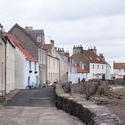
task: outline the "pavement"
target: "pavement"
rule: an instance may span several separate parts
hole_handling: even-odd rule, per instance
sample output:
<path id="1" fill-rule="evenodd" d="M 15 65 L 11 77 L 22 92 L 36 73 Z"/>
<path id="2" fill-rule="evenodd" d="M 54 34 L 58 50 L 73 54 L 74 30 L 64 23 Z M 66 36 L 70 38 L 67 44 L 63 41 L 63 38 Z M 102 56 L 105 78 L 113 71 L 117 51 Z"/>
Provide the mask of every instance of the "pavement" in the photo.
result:
<path id="1" fill-rule="evenodd" d="M 51 88 L 43 88 L 45 89 L 33 90 L 22 90 L 15 95 L 12 99 L 12 100 L 7 101 L 5 105 L 3 107 L 1 104 L 0 109 L 0 125 L 77 125 L 83 125 L 83 123 L 77 118 L 68 114 L 61 110 L 59 110 L 55 107 L 54 100 L 54 90 Z"/>

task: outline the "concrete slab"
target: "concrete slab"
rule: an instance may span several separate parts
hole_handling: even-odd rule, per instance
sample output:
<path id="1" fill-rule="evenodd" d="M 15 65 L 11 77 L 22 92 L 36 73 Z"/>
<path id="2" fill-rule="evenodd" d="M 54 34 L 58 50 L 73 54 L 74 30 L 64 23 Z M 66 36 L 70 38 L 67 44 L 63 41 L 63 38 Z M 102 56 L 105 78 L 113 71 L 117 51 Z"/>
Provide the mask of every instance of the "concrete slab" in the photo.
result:
<path id="1" fill-rule="evenodd" d="M 0 125 L 83 125 L 83 124 L 78 118 L 71 116 L 70 115 L 66 113 L 61 110 L 56 109 L 56 107 L 8 107 L 0 106 Z"/>

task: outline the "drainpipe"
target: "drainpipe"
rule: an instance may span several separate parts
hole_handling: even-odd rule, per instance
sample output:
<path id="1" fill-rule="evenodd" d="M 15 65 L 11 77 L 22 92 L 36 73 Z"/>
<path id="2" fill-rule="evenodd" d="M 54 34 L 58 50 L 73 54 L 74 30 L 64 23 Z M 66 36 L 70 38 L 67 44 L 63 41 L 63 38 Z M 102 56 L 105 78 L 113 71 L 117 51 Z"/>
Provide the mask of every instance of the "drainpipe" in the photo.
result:
<path id="1" fill-rule="evenodd" d="M 6 95 L 7 91 L 6 93 L 7 87 L 7 82 L 6 84 L 7 80 L 7 43 L 5 38 L 5 97 Z"/>

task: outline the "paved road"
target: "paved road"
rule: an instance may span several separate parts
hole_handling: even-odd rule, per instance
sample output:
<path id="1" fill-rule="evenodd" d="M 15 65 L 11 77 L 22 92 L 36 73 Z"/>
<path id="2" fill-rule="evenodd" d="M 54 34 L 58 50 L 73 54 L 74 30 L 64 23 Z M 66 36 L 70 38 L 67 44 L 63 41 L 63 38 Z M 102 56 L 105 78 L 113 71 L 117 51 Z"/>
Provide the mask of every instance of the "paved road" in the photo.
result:
<path id="1" fill-rule="evenodd" d="M 7 103 L 6 106 L 0 106 L 0 125 L 83 125 L 83 123 L 77 118 L 69 115 L 61 110 L 56 109 L 56 108 L 54 104 L 54 93 L 53 89 L 49 88 L 51 89 L 33 90 L 23 90 L 20 92 L 16 94 L 12 101 Z"/>

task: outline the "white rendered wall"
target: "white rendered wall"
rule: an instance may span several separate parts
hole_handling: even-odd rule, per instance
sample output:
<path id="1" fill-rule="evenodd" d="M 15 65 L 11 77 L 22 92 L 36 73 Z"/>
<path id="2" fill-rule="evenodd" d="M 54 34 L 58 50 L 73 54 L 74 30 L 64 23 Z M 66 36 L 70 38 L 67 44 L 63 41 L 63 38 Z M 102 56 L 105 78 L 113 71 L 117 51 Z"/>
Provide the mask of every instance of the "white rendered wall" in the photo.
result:
<path id="1" fill-rule="evenodd" d="M 125 69 L 114 69 L 114 77 L 117 78 L 123 78 L 123 77 L 125 74 Z"/>
<path id="2" fill-rule="evenodd" d="M 10 92 L 10 91 L 15 89 L 15 49 L 8 41 L 7 46 L 7 64 L 6 69 L 7 67 L 6 72 L 7 76 L 6 85 L 7 93 Z"/>
<path id="3" fill-rule="evenodd" d="M 30 77 L 30 85 L 32 86 L 33 85 L 34 86 L 36 84 L 39 84 L 39 82 L 37 83 L 36 76 L 40 75 L 39 74 L 39 70 L 38 63 L 36 63 L 37 67 L 36 65 L 37 69 L 36 68 L 37 73 L 35 73 L 35 62 L 31 62 L 31 71 L 32 71 L 30 74 L 29 70 L 30 72 L 29 61 L 27 60 L 25 60 L 25 83 L 24 87 L 25 89 L 28 85 L 28 77 Z"/>
<path id="4" fill-rule="evenodd" d="M 70 82 L 71 81 L 74 85 L 74 83 L 78 83 L 77 69 L 75 67 L 69 66 L 68 69 L 68 82 Z"/>
<path id="5" fill-rule="evenodd" d="M 108 79 L 108 77 L 110 77 L 110 76 L 108 76 L 108 74 L 110 75 L 109 71 L 110 72 L 110 68 L 109 67 L 108 68 L 106 64 L 90 63 L 90 73 L 88 74 L 88 79 L 94 79 L 97 78 L 96 74 L 105 74 L 107 80 Z M 94 68 L 93 68 L 93 65 L 94 65 Z M 101 76 L 99 78 L 101 78 Z M 99 69 L 98 66 L 99 66 Z M 103 67 L 103 68 L 102 67 Z M 107 73 L 108 73 L 108 74 Z"/>
<path id="6" fill-rule="evenodd" d="M 80 81 L 83 80 L 84 77 L 85 81 L 89 80 L 88 79 L 88 77 L 87 73 L 78 73 L 76 68 L 71 66 L 69 66 L 68 73 L 68 82 L 70 82 L 71 81 L 74 85 L 74 83 L 78 83 L 79 81 L 80 79 Z"/>
<path id="7" fill-rule="evenodd" d="M 48 67 L 47 72 L 47 78 L 48 76 L 47 80 L 48 80 L 52 83 L 56 80 L 60 81 L 59 80 L 59 60 L 48 55 L 47 58 L 47 69 Z"/>
<path id="8" fill-rule="evenodd" d="M 15 85 L 16 89 L 24 89 L 25 81 L 25 76 L 24 78 L 25 74 L 25 59 L 26 61 L 25 57 L 21 51 L 17 48 L 16 47 L 15 58 L 15 73 L 16 87 Z"/>
<path id="9" fill-rule="evenodd" d="M 0 37 L 0 90 L 5 90 L 5 43 Z"/>

